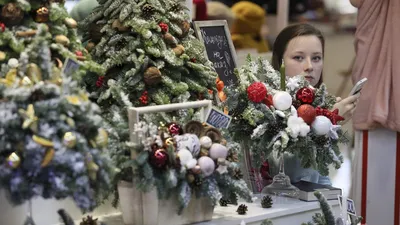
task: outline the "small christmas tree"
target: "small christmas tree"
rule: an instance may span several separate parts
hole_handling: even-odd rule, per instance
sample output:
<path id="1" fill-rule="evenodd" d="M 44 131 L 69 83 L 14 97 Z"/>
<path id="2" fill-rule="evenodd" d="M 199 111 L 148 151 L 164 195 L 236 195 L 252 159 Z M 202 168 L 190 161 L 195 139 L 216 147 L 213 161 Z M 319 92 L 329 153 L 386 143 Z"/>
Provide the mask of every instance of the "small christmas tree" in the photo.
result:
<path id="1" fill-rule="evenodd" d="M 76 37 L 76 22 L 71 19 L 62 5 L 55 1 L 10 1 L 6 0 L 1 2 L 0 62 L 2 62 L 0 72 L 0 188 L 4 189 L 12 203 L 18 205 L 37 197 L 63 199 L 71 196 L 79 208 L 85 211 L 92 210 L 97 204 L 96 200 L 102 198 L 103 191 L 109 187 L 111 168 L 104 150 L 107 145 L 107 132 L 101 128 L 103 124 L 97 105 L 90 102 L 87 94 L 78 87 L 76 79 L 88 72 L 102 73 L 101 67 L 92 61 Z M 75 60 L 76 71 L 68 65 L 63 66 L 66 57 Z M 70 76 L 66 76 L 67 71 Z"/>
<path id="2" fill-rule="evenodd" d="M 204 54 L 205 49 L 199 40 L 195 38 L 182 0 L 142 1 L 100 0 L 99 5 L 80 25 L 84 38 L 88 41 L 87 48 L 97 62 L 103 65 L 106 71 L 105 75 L 95 74 L 85 77 L 85 83 L 93 98 L 101 107 L 104 117 L 115 131 L 110 137 L 110 151 L 118 168 L 122 169 L 114 183 L 117 184 L 120 179 L 131 181 L 131 169 L 127 162 L 130 158 L 130 149 L 125 143 L 129 142 L 127 108 L 134 106 L 158 105 L 191 101 L 202 99 L 212 99 L 211 91 L 215 92 L 217 74 Z M 160 118 L 156 115 L 148 115 L 144 116 L 145 121 L 173 121 L 184 123 L 196 118 L 196 114 L 193 109 L 170 113 L 162 113 Z"/>

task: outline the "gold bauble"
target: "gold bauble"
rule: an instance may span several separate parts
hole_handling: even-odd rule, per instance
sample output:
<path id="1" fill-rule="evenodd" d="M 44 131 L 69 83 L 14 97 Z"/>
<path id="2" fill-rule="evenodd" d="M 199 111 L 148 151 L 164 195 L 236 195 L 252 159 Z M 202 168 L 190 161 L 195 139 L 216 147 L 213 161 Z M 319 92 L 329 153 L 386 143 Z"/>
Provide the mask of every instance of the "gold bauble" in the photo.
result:
<path id="1" fill-rule="evenodd" d="M 34 136 L 32 138 L 34 142 L 43 146 L 44 147 L 54 147 L 54 146 L 53 142 L 44 138 L 42 138 L 36 135 L 32 135 Z"/>
<path id="2" fill-rule="evenodd" d="M 61 44 L 65 46 L 68 46 L 70 43 L 70 41 L 66 36 L 62 35 L 57 35 L 55 38 L 55 42 Z"/>
<path id="3" fill-rule="evenodd" d="M 148 85 L 154 85 L 160 83 L 162 78 L 161 77 L 162 75 L 160 70 L 156 67 L 148 67 L 144 74 L 144 82 Z"/>
<path id="4" fill-rule="evenodd" d="M 105 129 L 101 128 L 98 129 L 98 134 L 95 141 L 96 145 L 100 148 L 104 148 L 107 147 L 108 143 L 108 134 Z"/>
<path id="5" fill-rule="evenodd" d="M 6 53 L 2 51 L 0 51 L 0 61 L 4 61 L 6 58 Z"/>
<path id="6" fill-rule="evenodd" d="M 174 49 L 173 47 L 173 50 L 176 56 L 180 56 L 185 52 L 185 48 L 181 45 L 177 45 Z"/>
<path id="7" fill-rule="evenodd" d="M 66 147 L 70 148 L 74 148 L 76 146 L 77 140 L 76 135 L 74 133 L 70 132 L 66 132 L 64 135 L 63 139 L 63 143 Z"/>
<path id="8" fill-rule="evenodd" d="M 34 63 L 30 63 L 28 66 L 27 71 L 27 75 L 33 82 L 38 83 L 40 81 L 42 81 L 42 74 L 40 69 L 38 65 Z"/>
<path id="9" fill-rule="evenodd" d="M 76 21 L 72 18 L 66 18 L 65 17 L 64 22 L 69 28 L 77 28 L 78 25 Z"/>
<path id="10" fill-rule="evenodd" d="M 48 21 L 49 19 L 49 12 L 48 8 L 44 7 L 42 7 L 36 10 L 35 21 L 39 23 L 44 23 Z"/>
<path id="11" fill-rule="evenodd" d="M 46 167 L 51 161 L 54 157 L 55 153 L 55 150 L 52 148 L 48 148 L 46 152 L 41 164 L 41 167 Z"/>
<path id="12" fill-rule="evenodd" d="M 10 154 L 7 158 L 7 165 L 12 168 L 18 168 L 21 162 L 21 160 L 19 156 L 14 152 Z"/>

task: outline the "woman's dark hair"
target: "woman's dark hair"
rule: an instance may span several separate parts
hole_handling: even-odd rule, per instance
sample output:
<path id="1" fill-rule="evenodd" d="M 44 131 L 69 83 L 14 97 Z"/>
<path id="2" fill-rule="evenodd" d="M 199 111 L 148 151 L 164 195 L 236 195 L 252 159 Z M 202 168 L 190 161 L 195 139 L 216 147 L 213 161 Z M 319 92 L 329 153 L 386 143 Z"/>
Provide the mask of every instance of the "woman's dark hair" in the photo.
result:
<path id="1" fill-rule="evenodd" d="M 325 40 L 321 31 L 309 24 L 302 23 L 300 24 L 290 25 L 282 30 L 277 37 L 274 43 L 273 48 L 272 59 L 271 64 L 274 69 L 279 71 L 282 63 L 283 57 L 287 47 L 288 43 L 294 38 L 300 36 L 307 36 L 309 35 L 316 36 L 321 42 L 323 54 L 324 54 Z M 315 87 L 319 87 L 323 81 L 323 77 L 321 73 L 321 77 L 319 81 Z"/>

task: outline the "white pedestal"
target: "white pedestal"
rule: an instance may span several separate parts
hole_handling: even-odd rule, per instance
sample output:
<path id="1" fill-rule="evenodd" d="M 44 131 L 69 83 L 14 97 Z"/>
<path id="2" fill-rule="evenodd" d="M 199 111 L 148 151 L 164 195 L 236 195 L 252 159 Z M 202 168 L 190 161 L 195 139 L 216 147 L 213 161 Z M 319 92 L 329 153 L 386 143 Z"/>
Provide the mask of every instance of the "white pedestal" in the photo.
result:
<path id="1" fill-rule="evenodd" d="M 264 219 L 270 219 L 274 225 L 298 225 L 304 222 L 308 222 L 312 220 L 312 216 L 317 212 L 321 212 L 321 210 L 318 202 L 305 202 L 298 200 L 277 197 L 273 206 L 274 207 L 267 209 L 263 209 L 260 204 L 260 200 L 257 200 L 253 203 L 245 203 L 248 207 L 248 213 L 245 215 L 239 215 L 235 212 L 238 206 L 229 205 L 228 207 L 216 207 L 214 211 L 213 220 L 208 222 L 196 223 L 196 225 L 239 225 L 243 219 L 247 225 L 259 225 Z M 119 225 L 123 224 L 121 215 L 120 214 L 110 217 L 102 218 L 103 221 L 107 223 L 107 225 Z M 339 205 L 337 200 L 329 201 L 335 216 L 338 216 L 340 211 Z"/>

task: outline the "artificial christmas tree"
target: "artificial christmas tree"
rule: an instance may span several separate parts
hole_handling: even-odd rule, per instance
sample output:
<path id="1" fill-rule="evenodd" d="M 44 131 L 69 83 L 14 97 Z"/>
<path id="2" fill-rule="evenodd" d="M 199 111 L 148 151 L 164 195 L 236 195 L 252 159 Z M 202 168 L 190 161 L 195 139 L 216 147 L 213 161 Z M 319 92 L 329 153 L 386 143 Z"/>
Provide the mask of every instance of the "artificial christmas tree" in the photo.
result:
<path id="1" fill-rule="evenodd" d="M 76 79 L 88 72 L 102 74 L 102 68 L 92 61 L 76 37 L 76 23 L 68 15 L 63 6 L 58 3 L 37 0 L 12 2 L 7 0 L 1 2 L 1 7 L 0 58 L 1 62 L 0 79 L 0 188 L 4 189 L 12 204 L 21 204 L 36 197 L 63 199 L 71 196 L 78 207 L 84 211 L 92 210 L 97 204 L 97 200 L 102 198 L 103 190 L 109 188 L 111 169 L 105 150 L 108 141 L 107 132 L 102 128 L 103 122 L 99 114 L 99 107 L 88 100 L 88 95 L 78 87 Z M 66 66 L 62 63 L 67 57 L 73 60 L 66 60 Z"/>
<path id="2" fill-rule="evenodd" d="M 128 123 L 127 108 L 134 106 L 159 105 L 213 98 L 210 93 L 216 94 L 215 84 L 217 76 L 211 62 L 205 57 L 203 44 L 193 36 L 193 31 L 188 21 L 189 17 L 185 12 L 184 1 L 169 0 L 157 1 L 143 1 L 99 0 L 99 6 L 79 25 L 84 35 L 84 40 L 88 42 L 87 48 L 95 60 L 103 65 L 106 70 L 106 75 L 93 74 L 85 77 L 85 85 L 91 93 L 91 98 L 97 101 L 102 109 L 104 117 L 115 130 L 110 136 L 110 149 L 112 156 L 121 172 L 117 177 L 115 184 L 122 180 L 132 182 L 131 170 L 129 162 L 131 149 L 125 144 L 130 141 Z M 162 119 L 156 118 L 152 115 L 144 115 L 146 121 L 151 121 L 155 123 L 159 121 L 173 121 L 184 123 L 196 118 L 193 108 L 171 113 L 162 113 Z M 175 119 L 170 115 L 176 115 Z"/>

